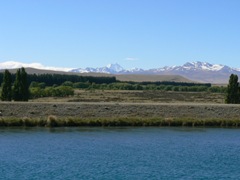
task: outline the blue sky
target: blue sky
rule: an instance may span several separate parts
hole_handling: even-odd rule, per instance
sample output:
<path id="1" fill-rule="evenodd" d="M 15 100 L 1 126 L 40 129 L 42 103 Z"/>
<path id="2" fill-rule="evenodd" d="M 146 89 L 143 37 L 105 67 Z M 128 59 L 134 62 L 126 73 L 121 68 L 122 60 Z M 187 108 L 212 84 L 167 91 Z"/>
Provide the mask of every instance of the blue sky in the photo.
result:
<path id="1" fill-rule="evenodd" d="M 232 67 L 240 67 L 240 0 L 117 0 L 8 0 L 6 1 L 2 0 L 0 7 L 0 62 L 12 60 L 27 63 L 39 62 L 47 66 L 68 67 L 100 67 L 110 63 L 118 63 L 125 68 L 137 67 L 146 69 L 160 67 L 167 65 L 181 65 L 188 61 L 206 61 L 212 63 L 218 63 L 228 65 Z"/>

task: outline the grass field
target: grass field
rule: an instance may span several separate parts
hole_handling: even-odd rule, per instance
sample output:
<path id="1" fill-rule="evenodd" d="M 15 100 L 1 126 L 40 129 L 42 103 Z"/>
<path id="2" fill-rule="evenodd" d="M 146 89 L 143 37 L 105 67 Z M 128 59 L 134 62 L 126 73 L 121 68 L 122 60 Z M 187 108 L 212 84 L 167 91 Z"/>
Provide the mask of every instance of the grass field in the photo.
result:
<path id="1" fill-rule="evenodd" d="M 9 126 L 39 126 L 43 127 L 74 126 L 199 126 L 236 127 L 240 127 L 240 105 L 223 104 L 225 95 L 220 93 L 198 92 L 140 91 L 135 91 L 113 90 L 109 91 L 95 90 L 75 90 L 75 96 L 63 98 L 42 98 L 31 100 L 28 102 L 0 102 L 0 126 L 8 127 Z"/>
<path id="2" fill-rule="evenodd" d="M 37 102 L 52 102 L 56 101 L 61 102 L 116 102 L 137 103 L 179 103 L 183 102 L 204 103 L 213 103 L 220 104 L 224 102 L 225 95 L 221 93 L 199 92 L 187 92 L 153 91 L 138 91 L 116 90 L 75 90 L 75 96 L 71 97 L 63 98 L 54 98 L 52 97 L 35 99 L 30 101 Z"/>

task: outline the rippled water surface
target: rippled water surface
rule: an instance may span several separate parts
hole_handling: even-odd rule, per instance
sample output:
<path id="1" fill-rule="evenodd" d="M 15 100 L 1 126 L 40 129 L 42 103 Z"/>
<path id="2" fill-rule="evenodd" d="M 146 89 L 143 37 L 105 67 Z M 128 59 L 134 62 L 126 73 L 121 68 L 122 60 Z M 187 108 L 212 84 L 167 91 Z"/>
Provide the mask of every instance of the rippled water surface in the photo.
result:
<path id="1" fill-rule="evenodd" d="M 4 128 L 0 129 L 0 179 L 240 179 L 240 129 L 176 128 L 147 128 L 58 128 L 54 129 L 40 128 L 25 129 L 13 128 L 8 129 Z"/>

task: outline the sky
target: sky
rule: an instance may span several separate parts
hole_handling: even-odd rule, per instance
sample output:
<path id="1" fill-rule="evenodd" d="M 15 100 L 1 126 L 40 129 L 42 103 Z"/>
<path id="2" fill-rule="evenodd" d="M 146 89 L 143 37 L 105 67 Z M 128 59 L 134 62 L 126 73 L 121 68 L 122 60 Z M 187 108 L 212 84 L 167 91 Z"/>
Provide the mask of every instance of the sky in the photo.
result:
<path id="1" fill-rule="evenodd" d="M 25 63 L 40 63 L 47 66 L 74 68 L 97 67 L 101 67 L 111 63 L 117 63 L 124 67 L 129 69 L 134 67 L 146 69 L 176 65 L 181 65 L 187 62 L 198 61 L 227 65 L 231 67 L 240 67 L 240 0 L 117 0 L 6 0 L 0 0 L 0 62 L 11 61 L 17 61 Z"/>

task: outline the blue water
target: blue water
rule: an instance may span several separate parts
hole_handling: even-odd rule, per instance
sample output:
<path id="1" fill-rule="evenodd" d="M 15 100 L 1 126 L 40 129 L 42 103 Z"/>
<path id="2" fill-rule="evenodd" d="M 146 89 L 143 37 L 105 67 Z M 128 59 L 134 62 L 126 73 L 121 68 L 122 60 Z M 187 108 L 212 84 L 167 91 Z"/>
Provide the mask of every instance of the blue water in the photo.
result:
<path id="1" fill-rule="evenodd" d="M 148 128 L 61 128 L 51 129 L 43 128 L 21 129 L 0 129 L 0 179 L 106 179 L 240 179 L 240 129 L 232 129 L 188 128 Z"/>

